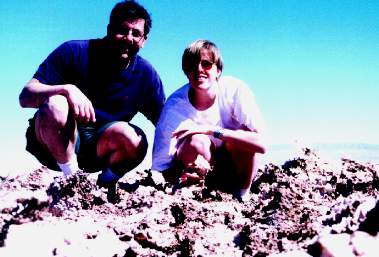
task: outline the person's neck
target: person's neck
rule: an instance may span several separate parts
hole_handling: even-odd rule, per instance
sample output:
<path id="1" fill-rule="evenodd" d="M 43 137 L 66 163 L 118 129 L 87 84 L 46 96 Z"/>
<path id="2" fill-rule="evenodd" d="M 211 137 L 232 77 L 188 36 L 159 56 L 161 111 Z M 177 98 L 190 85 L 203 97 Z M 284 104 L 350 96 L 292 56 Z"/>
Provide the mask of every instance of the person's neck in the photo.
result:
<path id="1" fill-rule="evenodd" d="M 130 65 L 131 62 L 129 58 L 128 60 L 116 58 L 112 58 L 111 60 L 110 58 L 110 64 L 113 68 L 114 69 L 120 71 L 126 70 Z"/>
<path id="2" fill-rule="evenodd" d="M 188 94 L 190 103 L 198 110 L 202 111 L 207 109 L 211 107 L 214 103 L 216 98 L 216 91 L 213 86 L 210 89 L 206 90 L 196 90 L 191 87 L 189 90 Z"/>
<path id="3" fill-rule="evenodd" d="M 109 52 L 108 58 L 111 63 L 111 66 L 116 67 L 120 70 L 124 70 L 128 68 L 134 57 L 122 58 L 120 57 L 118 53 L 116 53 L 112 46 L 110 41 L 108 37 L 106 37 L 103 39 L 107 42 L 108 46 Z"/>
<path id="4" fill-rule="evenodd" d="M 120 68 L 125 70 L 126 69 L 128 68 L 131 62 L 130 58 L 126 59 L 128 60 L 124 60 L 124 59 L 120 61 Z"/>

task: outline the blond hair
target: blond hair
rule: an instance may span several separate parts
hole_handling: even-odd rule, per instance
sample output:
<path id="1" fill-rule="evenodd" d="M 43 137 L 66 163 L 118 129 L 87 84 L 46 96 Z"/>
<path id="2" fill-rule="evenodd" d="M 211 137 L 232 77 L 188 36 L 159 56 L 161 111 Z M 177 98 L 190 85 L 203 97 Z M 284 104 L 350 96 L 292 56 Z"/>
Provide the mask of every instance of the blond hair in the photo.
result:
<path id="1" fill-rule="evenodd" d="M 189 45 L 187 47 L 184 51 L 182 58 L 182 69 L 184 73 L 188 76 L 188 74 L 193 68 L 200 60 L 200 56 L 201 50 L 206 50 L 210 53 L 212 57 L 212 61 L 217 67 L 221 72 L 223 68 L 223 62 L 221 54 L 215 43 L 211 42 L 212 41 L 200 39 L 193 42 Z"/>

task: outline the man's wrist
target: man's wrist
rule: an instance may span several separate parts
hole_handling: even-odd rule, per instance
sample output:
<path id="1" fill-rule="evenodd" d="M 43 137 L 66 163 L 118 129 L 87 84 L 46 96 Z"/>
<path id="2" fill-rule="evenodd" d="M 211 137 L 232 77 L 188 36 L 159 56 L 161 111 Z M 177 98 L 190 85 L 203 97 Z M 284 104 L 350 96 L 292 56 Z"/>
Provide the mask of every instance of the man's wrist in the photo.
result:
<path id="1" fill-rule="evenodd" d="M 69 95 L 69 86 L 67 84 L 63 84 L 60 89 L 57 93 L 62 95 L 66 97 Z"/>
<path id="2" fill-rule="evenodd" d="M 213 137 L 218 139 L 222 139 L 223 137 L 223 130 L 221 128 L 217 128 L 217 129 L 213 131 Z"/>

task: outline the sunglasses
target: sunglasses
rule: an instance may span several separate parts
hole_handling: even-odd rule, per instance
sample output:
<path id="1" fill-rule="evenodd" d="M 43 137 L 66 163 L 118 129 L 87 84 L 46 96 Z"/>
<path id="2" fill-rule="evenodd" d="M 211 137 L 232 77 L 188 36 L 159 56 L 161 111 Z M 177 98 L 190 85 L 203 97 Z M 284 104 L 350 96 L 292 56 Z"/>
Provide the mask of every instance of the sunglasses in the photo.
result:
<path id="1" fill-rule="evenodd" d="M 212 67 L 214 63 L 210 61 L 206 60 L 201 60 L 200 63 L 201 67 L 205 70 L 210 70 Z"/>
<path id="2" fill-rule="evenodd" d="M 200 64 L 203 70 L 210 70 L 213 66 L 214 63 L 208 60 L 200 60 L 199 62 L 193 61 L 189 64 L 188 68 L 190 69 L 188 70 L 196 70 L 198 69 L 198 65 Z"/>
<path id="3" fill-rule="evenodd" d="M 120 37 L 127 37 L 131 32 L 132 37 L 136 40 L 138 41 L 142 39 L 144 36 L 143 32 L 137 29 L 127 28 L 120 27 L 116 29 L 116 35 L 118 35 Z"/>

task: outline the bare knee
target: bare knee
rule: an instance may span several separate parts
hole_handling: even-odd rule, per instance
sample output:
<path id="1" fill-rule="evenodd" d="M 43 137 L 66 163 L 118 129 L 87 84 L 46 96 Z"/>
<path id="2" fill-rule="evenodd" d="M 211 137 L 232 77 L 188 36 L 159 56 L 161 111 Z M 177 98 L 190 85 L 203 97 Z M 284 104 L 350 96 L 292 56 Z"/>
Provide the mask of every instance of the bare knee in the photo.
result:
<path id="1" fill-rule="evenodd" d="M 138 148 L 138 147 L 141 143 L 143 139 L 143 135 L 140 133 L 143 131 L 137 131 L 135 127 L 133 127 L 126 122 L 118 122 L 107 128 L 104 134 L 104 135 L 108 140 L 110 145 L 111 144 L 115 145 L 120 144 L 125 144 L 129 146 L 127 147 L 133 149 Z"/>
<path id="2" fill-rule="evenodd" d="M 98 143 L 97 150 L 99 157 L 103 157 L 108 155 L 113 155 L 114 159 L 109 162 L 120 162 L 133 160 L 138 162 L 142 161 L 147 151 L 147 140 L 142 130 L 135 126 L 131 126 L 126 122 L 117 122 L 105 130 Z"/>
<path id="3" fill-rule="evenodd" d="M 186 138 L 177 151 L 177 158 L 184 166 L 188 166 L 190 164 L 194 163 L 200 154 L 204 159 L 210 163 L 212 158 L 212 143 L 208 136 L 200 134 L 195 134 L 197 135 L 193 135 L 190 137 Z"/>
<path id="4" fill-rule="evenodd" d="M 211 144 L 211 142 L 208 136 L 206 135 L 200 134 L 196 134 L 191 137 L 189 145 L 192 148 L 197 152 L 201 154 L 204 154 L 210 152 Z"/>
<path id="5" fill-rule="evenodd" d="M 50 124 L 50 125 L 54 125 L 55 124 L 62 127 L 66 125 L 68 118 L 69 110 L 69 106 L 67 100 L 64 96 L 58 95 L 49 98 L 40 108 L 38 112 L 38 119 L 42 122 L 46 122 Z"/>

